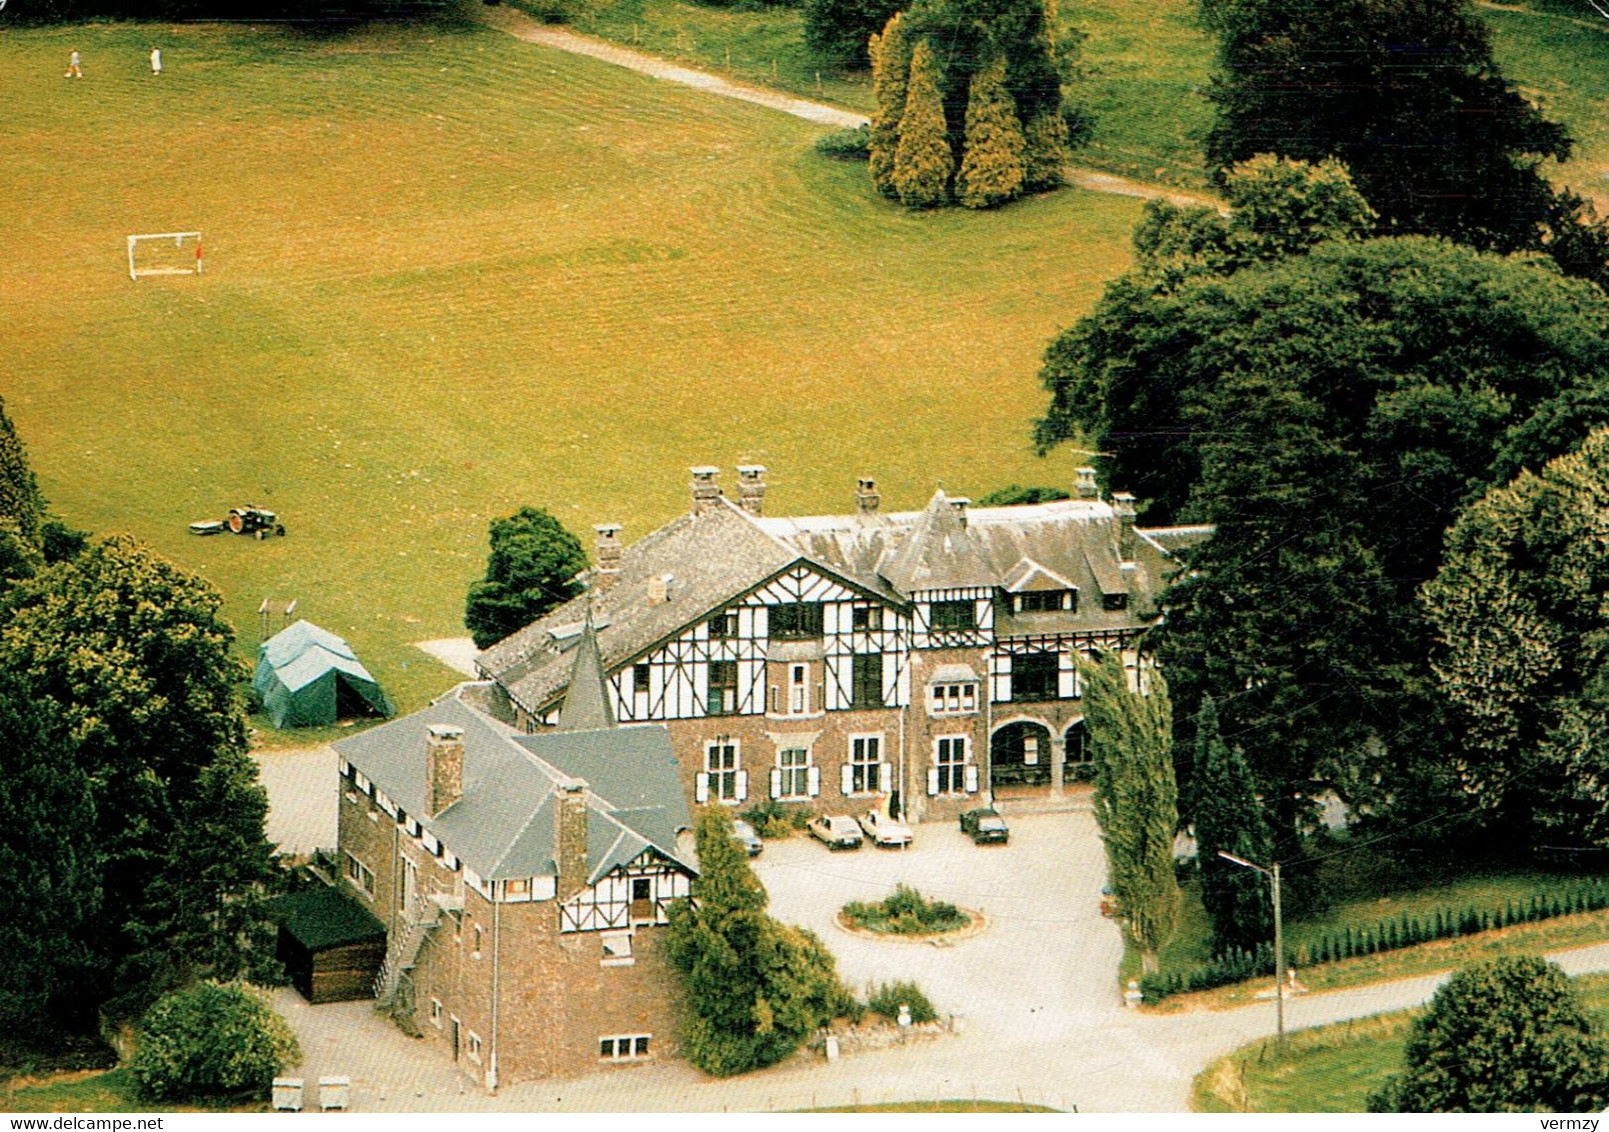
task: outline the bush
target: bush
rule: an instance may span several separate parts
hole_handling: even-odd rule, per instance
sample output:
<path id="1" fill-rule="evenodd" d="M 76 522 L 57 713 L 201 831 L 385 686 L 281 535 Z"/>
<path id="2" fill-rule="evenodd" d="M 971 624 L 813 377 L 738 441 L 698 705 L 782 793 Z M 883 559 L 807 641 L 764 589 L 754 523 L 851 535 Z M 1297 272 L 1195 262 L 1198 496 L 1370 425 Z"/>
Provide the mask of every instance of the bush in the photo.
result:
<path id="1" fill-rule="evenodd" d="M 762 839 L 783 839 L 789 837 L 795 829 L 802 828 L 809 818 L 802 809 L 791 809 L 769 799 L 739 814 L 740 818 L 750 824 Z"/>
<path id="2" fill-rule="evenodd" d="M 857 127 L 836 130 L 819 138 L 815 144 L 816 151 L 827 156 L 847 160 L 868 160 L 870 155 L 870 125 L 862 125 Z"/>
<path id="3" fill-rule="evenodd" d="M 938 1014 L 931 1002 L 917 984 L 911 981 L 902 980 L 877 985 L 868 996 L 867 1006 L 870 1011 L 891 1020 L 897 1020 L 900 1004 L 908 1007 L 913 1023 L 923 1023 L 937 1020 Z"/>
<path id="4" fill-rule="evenodd" d="M 841 914 L 851 924 L 871 931 L 889 934 L 916 935 L 951 931 L 966 927 L 970 922 L 970 917 L 952 904 L 940 901 L 929 901 L 912 887 L 900 883 L 892 895 L 877 904 L 856 901 L 845 905 Z"/>
<path id="5" fill-rule="evenodd" d="M 263 991 L 242 984 L 203 982 L 161 998 L 149 1011 L 140 1026 L 131 1071 L 141 1095 L 157 1101 L 267 1093 L 274 1077 L 300 1059 L 299 1047 L 287 1023 L 273 1011 Z"/>

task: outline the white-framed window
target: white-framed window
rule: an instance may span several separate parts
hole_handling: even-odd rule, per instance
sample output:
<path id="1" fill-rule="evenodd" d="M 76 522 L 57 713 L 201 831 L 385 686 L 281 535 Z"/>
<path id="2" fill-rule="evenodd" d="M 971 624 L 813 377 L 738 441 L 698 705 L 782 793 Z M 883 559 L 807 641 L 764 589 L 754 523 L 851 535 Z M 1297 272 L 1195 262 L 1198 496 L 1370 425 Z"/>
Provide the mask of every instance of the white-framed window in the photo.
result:
<path id="1" fill-rule="evenodd" d="M 482 1061 L 482 1041 L 479 1035 L 472 1031 L 467 1032 L 466 1045 L 467 1055 L 469 1059 L 477 1063 Z"/>
<path id="2" fill-rule="evenodd" d="M 364 893 L 371 897 L 375 896 L 375 875 L 371 869 L 351 853 L 346 852 L 346 870 L 348 878 L 354 882 Z"/>
<path id="3" fill-rule="evenodd" d="M 634 964 L 632 948 L 632 933 L 628 931 L 602 932 L 600 936 L 602 952 L 601 966 L 626 966 Z"/>
<path id="4" fill-rule="evenodd" d="M 432 1025 L 439 1029 L 443 1028 L 443 1016 L 444 1012 L 443 1003 L 437 998 L 431 997 L 429 1004 L 429 1019 Z"/>
<path id="5" fill-rule="evenodd" d="M 528 902 L 532 895 L 532 882 L 530 878 L 512 879 L 505 883 L 504 898 L 505 902 Z"/>
<path id="6" fill-rule="evenodd" d="M 876 734 L 850 736 L 850 760 L 841 768 L 841 792 L 847 796 L 888 792 L 892 786 L 892 767 L 882 757 L 882 735 Z"/>
<path id="7" fill-rule="evenodd" d="M 796 663 L 789 665 L 788 686 L 788 713 L 793 714 L 807 714 L 809 710 L 809 664 Z"/>
<path id="8" fill-rule="evenodd" d="M 650 1058 L 651 1034 L 646 1034 L 606 1036 L 599 1039 L 599 1059 L 605 1061 L 621 1061 L 644 1060 Z"/>
<path id="9" fill-rule="evenodd" d="M 973 682 L 951 682 L 932 685 L 930 689 L 930 712 L 936 715 L 973 713 L 977 711 L 977 684 Z"/>
<path id="10" fill-rule="evenodd" d="M 472 957 L 478 959 L 481 957 L 483 941 L 483 929 L 478 925 L 474 925 L 472 929 L 471 943 Z"/>
<path id="11" fill-rule="evenodd" d="M 854 606 L 851 615 L 851 628 L 856 631 L 875 631 L 883 629 L 883 607 L 874 605 Z"/>
<path id="12" fill-rule="evenodd" d="M 722 738 L 705 744 L 705 769 L 695 777 L 695 800 L 701 804 L 711 800 L 734 805 L 747 799 L 748 791 L 747 772 L 742 769 L 739 743 L 736 739 Z"/>
<path id="13" fill-rule="evenodd" d="M 972 793 L 977 791 L 977 767 L 968 762 L 968 740 L 964 735 L 935 739 L 934 754 L 934 764 L 928 771 L 928 794 L 935 795 Z"/>
<path id="14" fill-rule="evenodd" d="M 812 797 L 819 793 L 819 769 L 811 765 L 811 755 L 808 748 L 798 747 L 786 747 L 778 750 L 777 765 L 772 772 L 772 797 L 779 799 L 803 799 Z"/>

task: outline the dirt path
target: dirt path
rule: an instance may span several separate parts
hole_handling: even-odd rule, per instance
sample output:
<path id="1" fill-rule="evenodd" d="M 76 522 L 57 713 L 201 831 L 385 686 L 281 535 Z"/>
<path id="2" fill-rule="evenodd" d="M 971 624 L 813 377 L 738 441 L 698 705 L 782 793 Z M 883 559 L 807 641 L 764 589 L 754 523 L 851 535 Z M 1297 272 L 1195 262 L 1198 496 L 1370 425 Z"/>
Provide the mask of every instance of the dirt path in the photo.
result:
<path id="1" fill-rule="evenodd" d="M 853 128 L 868 123 L 866 116 L 837 107 L 741 83 L 559 27 L 545 25 L 503 4 L 478 7 L 479 18 L 489 25 L 524 41 L 596 59 L 660 79 L 674 82 L 720 96 L 756 104 L 817 123 L 842 128 Z M 1219 202 L 1207 196 L 1146 184 L 1092 169 L 1075 167 L 1069 171 L 1071 183 L 1087 190 L 1144 199 L 1164 199 L 1181 206 L 1221 206 Z"/>

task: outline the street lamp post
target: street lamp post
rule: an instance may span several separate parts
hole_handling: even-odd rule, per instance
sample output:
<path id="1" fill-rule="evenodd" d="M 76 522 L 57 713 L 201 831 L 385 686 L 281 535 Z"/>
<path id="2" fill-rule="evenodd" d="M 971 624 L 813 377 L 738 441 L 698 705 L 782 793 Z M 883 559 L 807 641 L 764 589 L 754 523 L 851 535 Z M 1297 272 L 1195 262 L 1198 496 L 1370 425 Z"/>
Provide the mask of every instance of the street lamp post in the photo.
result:
<path id="1" fill-rule="evenodd" d="M 1217 855 L 1243 867 L 1249 868 L 1271 878 L 1272 885 L 1272 898 L 1274 921 L 1275 994 L 1276 1008 L 1276 1041 L 1282 1045 L 1284 1032 L 1284 1013 L 1283 1009 L 1284 971 L 1282 937 L 1281 894 L 1280 863 L 1274 862 L 1270 868 L 1265 868 L 1250 861 L 1220 849 Z"/>

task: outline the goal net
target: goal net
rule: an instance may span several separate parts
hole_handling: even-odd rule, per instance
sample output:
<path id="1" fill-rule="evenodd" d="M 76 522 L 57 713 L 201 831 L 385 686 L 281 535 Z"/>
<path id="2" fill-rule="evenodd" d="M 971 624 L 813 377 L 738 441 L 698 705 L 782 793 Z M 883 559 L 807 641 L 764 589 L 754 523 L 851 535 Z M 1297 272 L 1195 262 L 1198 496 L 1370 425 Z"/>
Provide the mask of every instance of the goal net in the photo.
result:
<path id="1" fill-rule="evenodd" d="M 127 239 L 128 265 L 131 280 L 158 275 L 201 274 L 203 265 L 202 254 L 201 231 L 129 235 Z"/>

